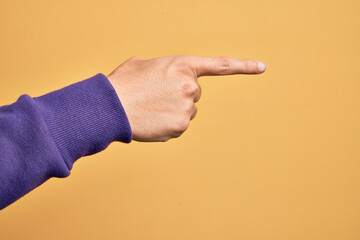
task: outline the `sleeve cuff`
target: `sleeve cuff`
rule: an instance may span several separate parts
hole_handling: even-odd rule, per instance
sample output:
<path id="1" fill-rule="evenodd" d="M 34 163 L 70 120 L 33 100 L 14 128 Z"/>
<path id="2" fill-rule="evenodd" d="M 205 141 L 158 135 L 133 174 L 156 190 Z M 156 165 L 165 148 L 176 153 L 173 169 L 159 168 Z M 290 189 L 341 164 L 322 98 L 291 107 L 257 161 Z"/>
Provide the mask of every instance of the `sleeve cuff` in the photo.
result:
<path id="1" fill-rule="evenodd" d="M 63 158 L 69 169 L 71 169 L 74 162 L 81 157 L 94 154 L 103 150 L 113 141 L 118 141 L 129 144 L 132 140 L 132 130 L 125 111 L 115 90 L 106 75 L 99 73 L 94 76 L 79 82 L 70 85 L 63 88 L 38 97 L 33 98 L 38 105 L 42 112 L 51 134 Z"/>

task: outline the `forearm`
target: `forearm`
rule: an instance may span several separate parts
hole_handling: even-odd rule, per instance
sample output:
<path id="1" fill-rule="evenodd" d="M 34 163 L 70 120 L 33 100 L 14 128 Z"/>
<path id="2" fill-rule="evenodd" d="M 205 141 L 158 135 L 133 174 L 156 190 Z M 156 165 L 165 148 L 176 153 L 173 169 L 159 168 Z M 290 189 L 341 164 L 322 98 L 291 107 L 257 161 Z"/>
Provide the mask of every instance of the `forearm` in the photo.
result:
<path id="1" fill-rule="evenodd" d="M 2 209 L 52 177 L 65 177 L 69 175 L 74 162 L 83 156 L 94 154 L 103 150 L 113 141 L 118 141 L 129 143 L 132 139 L 132 132 L 125 112 L 115 91 L 105 75 L 99 74 L 92 77 L 39 97 L 33 98 L 26 94 L 22 95 L 13 104 L 0 107 L 0 209 Z"/>

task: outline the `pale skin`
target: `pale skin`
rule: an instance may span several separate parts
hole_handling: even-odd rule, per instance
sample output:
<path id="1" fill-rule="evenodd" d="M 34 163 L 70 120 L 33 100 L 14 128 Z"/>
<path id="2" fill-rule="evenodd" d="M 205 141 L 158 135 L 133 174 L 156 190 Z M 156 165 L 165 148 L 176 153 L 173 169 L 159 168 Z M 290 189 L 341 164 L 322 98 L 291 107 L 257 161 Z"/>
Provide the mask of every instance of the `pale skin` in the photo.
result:
<path id="1" fill-rule="evenodd" d="M 258 74 L 263 73 L 266 69 L 265 64 L 257 60 L 243 59 L 228 57 L 202 57 L 186 55 L 176 55 L 144 60 L 137 56 L 132 57 L 119 66 L 107 76 L 117 93 L 127 115 L 133 134 L 133 140 L 144 142 L 165 142 L 172 138 L 176 138 L 182 135 L 187 129 L 191 121 L 195 116 L 197 112 L 197 107 L 195 103 L 199 101 L 201 94 L 201 88 L 197 80 L 200 76 L 212 76 L 242 74 Z"/>

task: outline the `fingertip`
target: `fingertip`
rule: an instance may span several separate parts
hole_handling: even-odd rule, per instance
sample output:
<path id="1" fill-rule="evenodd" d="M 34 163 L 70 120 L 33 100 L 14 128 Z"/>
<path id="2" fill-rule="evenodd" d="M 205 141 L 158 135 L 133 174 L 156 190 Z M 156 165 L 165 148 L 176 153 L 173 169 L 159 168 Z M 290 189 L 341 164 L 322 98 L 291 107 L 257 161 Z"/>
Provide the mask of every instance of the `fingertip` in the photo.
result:
<path id="1" fill-rule="evenodd" d="M 257 64 L 259 73 L 260 72 L 261 73 L 265 71 L 266 69 L 266 65 L 262 62 L 258 61 Z"/>

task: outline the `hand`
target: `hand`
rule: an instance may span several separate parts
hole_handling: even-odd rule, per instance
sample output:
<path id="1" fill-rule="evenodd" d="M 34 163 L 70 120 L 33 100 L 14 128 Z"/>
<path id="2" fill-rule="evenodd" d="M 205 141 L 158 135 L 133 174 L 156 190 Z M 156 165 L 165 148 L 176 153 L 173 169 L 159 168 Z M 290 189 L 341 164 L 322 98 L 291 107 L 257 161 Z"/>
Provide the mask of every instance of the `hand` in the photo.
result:
<path id="1" fill-rule="evenodd" d="M 258 74 L 264 72 L 266 68 L 262 62 L 253 60 L 239 59 L 227 57 L 200 57 L 185 55 L 177 55 L 144 60 L 136 56 L 129 59 L 123 63 L 107 76 L 114 87 L 125 110 L 133 133 L 133 140 L 145 142 L 165 142 L 172 138 L 178 137 L 188 128 L 190 121 L 195 117 L 197 110 L 195 103 L 200 100 L 201 88 L 196 79 L 203 76 L 242 74 Z"/>

